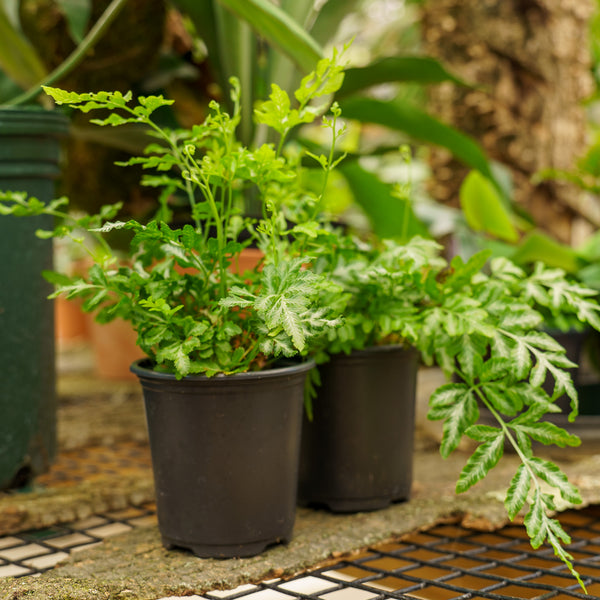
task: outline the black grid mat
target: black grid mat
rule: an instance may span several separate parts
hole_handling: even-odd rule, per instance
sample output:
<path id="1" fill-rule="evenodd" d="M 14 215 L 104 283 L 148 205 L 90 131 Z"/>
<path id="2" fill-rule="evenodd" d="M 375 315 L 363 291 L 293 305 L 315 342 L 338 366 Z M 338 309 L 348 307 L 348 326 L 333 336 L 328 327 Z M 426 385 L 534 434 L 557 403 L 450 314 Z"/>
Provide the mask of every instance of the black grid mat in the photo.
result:
<path id="1" fill-rule="evenodd" d="M 424 532 L 410 534 L 397 541 L 375 547 L 332 566 L 322 568 L 288 581 L 264 582 L 256 586 L 244 586 L 228 592 L 211 592 L 204 594 L 207 598 L 255 600 L 288 600 L 292 597 L 316 600 L 383 600 L 387 598 L 430 600 L 488 600 L 592 598 L 600 597 L 600 507 L 590 507 L 582 511 L 571 511 L 561 514 L 560 519 L 574 541 L 568 548 L 576 561 L 576 567 L 585 582 L 589 596 L 585 595 L 564 564 L 554 556 L 552 549 L 547 546 L 532 550 L 523 526 L 509 526 L 493 533 L 483 533 L 465 528 L 457 524 L 438 525 Z"/>
<path id="2" fill-rule="evenodd" d="M 563 513 L 558 517 L 573 539 L 569 549 L 590 595 L 586 596 L 561 561 L 554 556 L 551 548 L 546 546 L 533 550 L 529 544 L 524 528 L 520 526 L 509 526 L 492 533 L 483 533 L 452 523 L 437 525 L 423 532 L 412 533 L 392 542 L 376 546 L 333 565 L 321 568 L 287 581 L 273 580 L 225 591 L 206 592 L 203 597 L 211 599 L 288 600 L 293 597 L 311 600 L 383 600 L 387 598 L 430 600 L 488 600 L 594 598 L 600 598 L 600 505 Z M 0 576 L 28 576 L 48 570 L 73 552 L 100 543 L 105 538 L 138 526 L 156 523 L 152 505 L 102 514 L 69 525 L 0 538 Z"/>

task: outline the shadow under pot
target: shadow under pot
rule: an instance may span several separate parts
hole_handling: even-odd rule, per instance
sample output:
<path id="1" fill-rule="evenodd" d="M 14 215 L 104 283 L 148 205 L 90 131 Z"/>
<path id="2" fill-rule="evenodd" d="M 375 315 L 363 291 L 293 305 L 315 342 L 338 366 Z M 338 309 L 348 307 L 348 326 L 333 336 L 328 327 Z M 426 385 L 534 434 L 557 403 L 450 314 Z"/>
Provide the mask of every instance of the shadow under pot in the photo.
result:
<path id="1" fill-rule="evenodd" d="M 174 375 L 154 372 L 150 361 L 145 359 L 132 364 L 131 370 L 139 377 L 143 391 L 154 475 L 159 528 L 164 546 L 188 549 L 198 556 L 221 558 L 252 556 L 261 552 L 270 544 L 290 541 L 295 518 L 298 465 L 303 406 L 303 391 L 306 374 L 314 366 L 313 362 L 289 363 L 279 368 L 225 376 L 190 376 L 177 380 Z"/>
<path id="2" fill-rule="evenodd" d="M 299 502 L 304 505 L 322 505 L 335 512 L 351 512 L 376 510 L 409 498 L 412 481 L 413 447 L 414 438 L 416 379 L 418 364 L 418 352 L 395 345 L 377 347 L 333 356 L 329 363 L 319 366 L 322 383 L 313 402 L 313 420 L 304 417 L 301 451 L 299 486 Z"/>

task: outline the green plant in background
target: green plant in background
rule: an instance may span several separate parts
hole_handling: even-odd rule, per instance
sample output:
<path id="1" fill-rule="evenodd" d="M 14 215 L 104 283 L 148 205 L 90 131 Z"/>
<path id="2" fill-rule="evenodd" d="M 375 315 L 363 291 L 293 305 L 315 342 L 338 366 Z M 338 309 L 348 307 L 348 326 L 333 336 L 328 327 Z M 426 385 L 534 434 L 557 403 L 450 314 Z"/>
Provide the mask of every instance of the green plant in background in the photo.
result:
<path id="1" fill-rule="evenodd" d="M 364 4 L 361 0 L 330 0 L 324 3 L 316 3 L 311 0 L 285 0 L 276 4 L 268 0 L 212 0 L 200 3 L 188 0 L 176 0 L 175 4 L 189 19 L 207 50 L 207 61 L 223 85 L 230 75 L 236 75 L 242 83 L 243 103 L 240 137 L 246 143 L 263 139 L 264 131 L 251 120 L 251 108 L 255 100 L 266 95 L 271 81 L 276 83 L 290 94 L 301 73 L 312 67 L 332 41 L 344 17 Z M 375 57 L 367 65 L 347 69 L 344 83 L 334 96 L 344 115 L 359 132 L 364 125 L 374 124 L 393 135 L 400 135 L 423 143 L 443 146 L 468 165 L 494 180 L 494 174 L 485 154 L 474 140 L 427 114 L 410 95 L 397 94 L 392 98 L 381 99 L 371 92 L 378 86 L 389 84 L 417 85 L 420 90 L 427 85 L 450 81 L 463 84 L 436 60 L 412 54 Z M 378 236 L 401 237 L 405 231 L 408 235 L 425 234 L 425 228 L 415 216 L 410 201 L 394 196 L 394 186 L 384 181 L 375 173 L 365 168 L 362 161 L 365 156 L 381 156 L 397 153 L 398 140 L 387 141 L 385 135 L 375 148 L 362 148 L 355 142 L 346 149 L 347 157 L 336 171 L 344 180 L 355 202 L 367 216 L 372 229 Z M 320 151 L 299 131 L 300 141 L 314 152 Z"/>
<path id="2" fill-rule="evenodd" d="M 87 34 L 85 33 L 91 12 L 91 2 L 59 2 L 60 8 L 64 11 L 72 38 L 77 44 L 75 50 L 53 71 L 49 73 L 42 59 L 22 31 L 20 26 L 18 12 L 19 3 L 3 0 L 0 4 L 0 104 L 9 105 L 23 104 L 32 100 L 42 92 L 41 85 L 51 85 L 75 69 L 103 35 L 125 5 L 128 0 L 112 0 Z"/>
<path id="3" fill-rule="evenodd" d="M 569 277 L 587 287 L 600 290 L 600 234 L 596 233 L 578 246 L 573 247 L 558 241 L 536 227 L 534 223 L 506 201 L 497 191 L 492 183 L 475 170 L 464 179 L 460 192 L 461 209 L 467 228 L 457 232 L 459 243 L 467 254 L 482 248 L 489 248 L 494 255 L 505 257 L 525 268 L 530 268 L 537 262 L 542 262 L 551 267 L 563 270 Z M 569 171 L 549 169 L 537 173 L 536 180 L 552 179 L 566 181 L 576 185 L 582 192 L 597 195 L 600 190 L 598 179 L 600 172 L 598 165 L 599 146 L 593 144 L 578 162 L 576 169 Z"/>

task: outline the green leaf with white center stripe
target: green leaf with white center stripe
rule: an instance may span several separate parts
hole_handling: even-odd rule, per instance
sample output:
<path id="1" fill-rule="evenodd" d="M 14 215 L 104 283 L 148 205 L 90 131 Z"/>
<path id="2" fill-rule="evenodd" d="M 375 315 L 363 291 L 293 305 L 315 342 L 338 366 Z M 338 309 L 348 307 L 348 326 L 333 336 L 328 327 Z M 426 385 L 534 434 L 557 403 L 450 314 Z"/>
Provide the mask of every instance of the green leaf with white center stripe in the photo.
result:
<path id="1" fill-rule="evenodd" d="M 510 519 L 513 520 L 526 504 L 532 481 L 531 475 L 525 464 L 520 464 L 513 478 L 507 492 L 504 504 Z"/>
<path id="2" fill-rule="evenodd" d="M 486 476 L 489 471 L 495 466 L 503 455 L 504 439 L 504 435 L 501 430 L 498 430 L 495 438 L 479 445 L 474 452 L 469 458 L 460 475 L 456 487 L 456 493 L 463 493 Z"/>

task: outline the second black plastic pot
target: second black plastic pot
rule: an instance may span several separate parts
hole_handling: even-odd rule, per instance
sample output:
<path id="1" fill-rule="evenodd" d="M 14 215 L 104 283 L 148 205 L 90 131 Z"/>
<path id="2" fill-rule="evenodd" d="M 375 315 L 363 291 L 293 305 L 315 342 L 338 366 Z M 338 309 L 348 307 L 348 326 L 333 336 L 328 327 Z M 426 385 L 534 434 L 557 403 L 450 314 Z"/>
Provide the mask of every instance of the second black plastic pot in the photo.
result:
<path id="1" fill-rule="evenodd" d="M 178 380 L 172 375 L 154 372 L 149 361 L 143 360 L 132 364 L 132 370 L 139 378 L 143 388 L 155 483 L 159 527 L 164 546 L 185 548 L 202 557 L 240 557 L 258 554 L 271 544 L 290 541 L 295 517 L 299 450 L 302 421 L 303 391 L 306 374 L 315 364 L 311 362 L 291 365 L 263 371 L 216 377 L 191 376 Z"/>
<path id="2" fill-rule="evenodd" d="M 380 509 L 395 501 L 408 499 L 412 482 L 413 443 L 414 439 L 416 378 L 418 362 L 418 352 L 398 346 L 383 346 L 332 357 L 330 362 L 319 367 L 322 383 L 313 402 L 313 419 L 304 418 L 299 483 L 299 503 L 304 504 L 323 505 L 335 512 L 352 512 Z"/>

